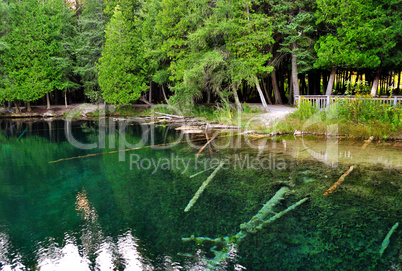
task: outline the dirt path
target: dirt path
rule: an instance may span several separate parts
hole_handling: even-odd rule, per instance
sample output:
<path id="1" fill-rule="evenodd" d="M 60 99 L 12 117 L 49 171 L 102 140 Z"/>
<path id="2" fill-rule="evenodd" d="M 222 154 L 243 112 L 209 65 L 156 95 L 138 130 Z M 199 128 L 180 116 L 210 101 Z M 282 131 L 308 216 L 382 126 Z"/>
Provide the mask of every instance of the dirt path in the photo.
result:
<path id="1" fill-rule="evenodd" d="M 296 110 L 296 108 L 288 106 L 282 105 L 268 105 L 268 112 L 259 114 L 254 117 L 254 121 L 259 122 L 264 126 L 268 127 L 273 125 L 288 115 Z M 263 109 L 262 105 L 256 104 L 258 108 Z"/>

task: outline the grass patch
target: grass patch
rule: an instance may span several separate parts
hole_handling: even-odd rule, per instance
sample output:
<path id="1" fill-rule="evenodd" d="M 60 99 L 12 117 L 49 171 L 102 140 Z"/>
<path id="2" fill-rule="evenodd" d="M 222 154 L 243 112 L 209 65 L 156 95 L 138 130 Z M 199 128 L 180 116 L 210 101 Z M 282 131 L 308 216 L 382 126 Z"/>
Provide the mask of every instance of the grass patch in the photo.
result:
<path id="1" fill-rule="evenodd" d="M 362 138 L 366 138 L 373 136 L 377 139 L 397 138 L 402 132 L 402 105 L 393 106 L 381 103 L 367 96 L 358 96 L 357 100 L 350 100 L 342 99 L 336 100 L 334 104 L 322 111 L 315 107 L 307 99 L 302 99 L 299 104 L 298 109 L 274 128 L 277 131 L 292 133 L 296 130 L 310 133 L 325 134 L 329 133 L 334 134 L 345 135 L 349 137 Z"/>

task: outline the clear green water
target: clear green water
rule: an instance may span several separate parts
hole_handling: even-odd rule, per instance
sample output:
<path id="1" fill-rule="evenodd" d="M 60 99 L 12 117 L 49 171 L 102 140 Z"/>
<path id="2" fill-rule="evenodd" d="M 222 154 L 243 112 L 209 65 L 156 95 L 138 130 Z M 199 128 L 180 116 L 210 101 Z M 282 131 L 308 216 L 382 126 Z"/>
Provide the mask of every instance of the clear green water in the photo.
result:
<path id="1" fill-rule="evenodd" d="M 402 174 L 400 168 L 378 164 L 361 163 L 329 197 L 321 195 L 352 165 L 347 163 L 327 163 L 306 156 L 303 148 L 296 156 L 290 142 L 284 149 L 282 139 L 270 140 L 263 150 L 248 147 L 243 138 L 238 137 L 226 148 L 206 148 L 197 160 L 194 155 L 199 151 L 187 143 L 163 148 L 150 148 L 65 161 L 49 164 L 50 161 L 94 153 L 104 153 L 116 150 L 120 141 L 118 129 L 106 129 L 105 147 L 86 150 L 76 148 L 66 140 L 64 121 L 26 123 L 2 122 L 0 137 L 0 270 L 202 270 L 208 266 L 206 261 L 214 256 L 208 244 L 183 243 L 181 237 L 200 236 L 213 238 L 236 235 L 241 223 L 248 222 L 281 187 L 288 186 L 292 191 L 276 208 L 277 213 L 306 196 L 311 199 L 254 234 L 250 234 L 230 250 L 230 257 L 217 266 L 216 270 L 402 270 L 401 225 L 395 230 L 383 255 L 378 255 L 382 242 L 390 229 L 397 222 L 402 223 Z M 145 137 L 144 145 L 173 142 L 181 135 L 171 127 L 156 127 L 152 130 L 132 122 L 126 129 L 125 139 L 131 143 L 139 143 Z M 98 142 L 99 126 L 97 122 L 82 121 L 73 123 L 70 131 L 80 143 Z M 209 170 L 190 179 L 190 176 L 216 164 L 223 159 L 228 159 L 226 166 L 217 173 L 188 213 L 183 211 L 200 186 L 214 170 Z M 382 146 L 378 151 L 394 158 L 393 165 L 400 163 L 401 149 L 396 146 Z M 216 141 L 222 147 L 229 141 L 227 137 Z M 203 140 L 192 144 L 201 146 L 207 141 Z M 375 147 L 369 146 L 370 152 L 375 153 Z"/>

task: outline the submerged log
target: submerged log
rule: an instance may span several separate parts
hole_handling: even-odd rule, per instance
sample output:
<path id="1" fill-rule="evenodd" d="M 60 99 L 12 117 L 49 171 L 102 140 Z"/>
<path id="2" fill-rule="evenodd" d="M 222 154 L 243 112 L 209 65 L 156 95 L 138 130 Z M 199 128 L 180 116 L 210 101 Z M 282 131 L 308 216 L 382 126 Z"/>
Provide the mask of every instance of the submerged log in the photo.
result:
<path id="1" fill-rule="evenodd" d="M 373 141 L 374 137 L 372 136 L 366 141 L 365 142 L 362 147 L 361 149 L 363 150 L 366 149 L 369 144 Z"/>
<path id="2" fill-rule="evenodd" d="M 395 223 L 384 239 L 382 243 L 381 248 L 379 252 L 380 256 L 382 256 L 382 255 L 387 248 L 390 242 L 390 238 L 396 229 L 397 229 L 399 225 L 398 221 L 397 223 Z"/>
<path id="3" fill-rule="evenodd" d="M 229 251 L 243 240 L 250 233 L 254 233 L 269 224 L 275 221 L 290 211 L 293 210 L 310 198 L 304 198 L 279 213 L 275 213 L 273 209 L 284 197 L 290 190 L 288 187 L 283 187 L 266 203 L 265 203 L 258 213 L 248 222 L 240 225 L 240 231 L 235 235 L 230 237 L 226 236 L 213 239 L 208 237 L 196 237 L 193 235 L 188 238 L 182 238 L 182 242 L 190 242 L 192 241 L 198 244 L 207 243 L 213 245 L 209 250 L 214 253 L 215 257 L 206 261 L 209 266 L 204 270 L 214 270 L 222 262 L 230 257 Z M 266 218 L 271 214 L 275 215 L 266 220 Z"/>
<path id="4" fill-rule="evenodd" d="M 220 132 L 216 134 L 209 140 L 208 141 L 199 151 L 196 156 L 198 157 L 196 158 L 198 158 L 200 154 L 205 148 L 207 146 L 219 135 L 220 135 L 221 132 Z"/>
<path id="5" fill-rule="evenodd" d="M 195 204 L 199 197 L 205 189 L 206 187 L 214 177 L 217 173 L 223 166 L 225 163 L 226 162 L 221 162 L 219 165 L 207 179 L 207 180 L 203 182 L 203 183 L 198 190 L 192 199 L 190 200 L 188 204 L 184 210 L 184 212 L 188 212 L 194 204 Z"/>
<path id="6" fill-rule="evenodd" d="M 255 233 L 256 231 L 256 227 L 260 225 L 269 215 L 276 214 L 273 209 L 274 207 L 280 203 L 280 201 L 284 199 L 284 196 L 291 190 L 287 187 L 285 186 L 276 192 L 276 193 L 269 201 L 264 204 L 262 208 L 258 211 L 258 213 L 251 218 L 249 222 L 241 224 L 240 227 L 241 230 L 244 230 L 250 233 Z"/>
<path id="7" fill-rule="evenodd" d="M 278 219 L 284 215 L 288 212 L 295 209 L 297 207 L 305 202 L 310 198 L 306 197 L 294 204 L 289 207 L 283 211 L 282 211 L 278 213 L 277 214 L 266 221 L 264 221 L 260 224 L 262 225 L 257 226 L 256 229 L 259 230 L 266 226 L 266 225 L 271 223 Z"/>
<path id="8" fill-rule="evenodd" d="M 339 178 L 337 182 L 326 191 L 326 192 L 322 195 L 327 196 L 335 190 L 344 180 L 346 176 L 347 176 L 353 171 L 354 167 L 355 166 L 351 166 L 348 171 L 347 171 Z"/>
<path id="9" fill-rule="evenodd" d="M 194 174 L 189 177 L 190 178 L 192 178 L 199 175 L 200 174 L 201 174 L 214 168 L 217 168 L 215 167 L 211 167 L 209 168 Z"/>

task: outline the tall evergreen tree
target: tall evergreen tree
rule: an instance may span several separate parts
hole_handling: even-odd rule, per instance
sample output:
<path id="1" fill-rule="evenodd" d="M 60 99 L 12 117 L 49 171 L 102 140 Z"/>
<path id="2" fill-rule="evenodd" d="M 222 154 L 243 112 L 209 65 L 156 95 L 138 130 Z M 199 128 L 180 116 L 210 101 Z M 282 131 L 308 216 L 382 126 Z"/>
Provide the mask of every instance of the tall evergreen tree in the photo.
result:
<path id="1" fill-rule="evenodd" d="M 4 64 L 7 71 L 5 82 L 5 91 L 6 99 L 10 101 L 15 100 L 30 101 L 34 101 L 42 97 L 53 90 L 50 81 L 50 75 L 52 72 L 50 58 L 52 51 L 56 47 L 53 38 L 52 40 L 53 31 L 51 23 L 47 18 L 44 4 L 33 1 L 25 1 L 27 2 L 13 4 L 10 16 L 13 25 L 13 29 L 6 37 L 6 41 L 12 45 L 4 57 Z"/>
<path id="2" fill-rule="evenodd" d="M 9 45 L 2 58 L 4 65 L 3 71 L 4 87 L 2 94 L 3 98 L 9 101 L 22 101 L 27 102 L 28 110 L 30 109 L 29 102 L 37 100 L 51 92 L 56 88 L 62 90 L 66 88 L 70 81 L 67 75 L 71 60 L 66 64 L 67 59 L 71 58 L 67 54 L 66 36 L 71 35 L 71 19 L 71 10 L 66 9 L 62 2 L 52 0 L 39 2 L 31 0 L 20 2 L 11 3 L 9 13 L 11 26 L 11 30 L 6 35 L 4 39 Z M 18 111 L 18 102 L 16 102 L 16 107 Z"/>
<path id="3" fill-rule="evenodd" d="M 109 23 L 106 28 L 105 41 L 105 46 L 101 57 L 97 66 L 99 70 L 99 84 L 106 102 L 116 104 L 126 104 L 139 99 L 142 92 L 147 90 L 146 79 L 146 75 L 143 69 L 144 62 L 143 57 L 143 52 L 140 38 L 133 32 L 133 24 L 124 17 L 119 6 L 116 6 L 114 13 Z"/>
<path id="4" fill-rule="evenodd" d="M 311 69 L 315 59 L 315 54 L 313 46 L 314 42 L 310 35 L 315 29 L 315 21 L 313 7 L 314 9 L 314 1 L 310 0 L 292 1 L 293 0 L 288 1 L 268 0 L 269 6 L 269 14 L 272 18 L 278 50 L 274 58 L 277 59 L 281 59 L 283 53 L 291 55 L 292 82 L 293 84 L 294 95 L 300 95 L 298 79 L 298 74 Z M 275 98 L 277 103 L 281 101 L 279 93 L 275 93 Z M 274 91 L 278 88 L 274 86 Z"/>
<path id="5" fill-rule="evenodd" d="M 51 59 L 53 66 L 53 73 L 51 81 L 52 83 L 53 89 L 57 89 L 64 92 L 65 105 L 67 106 L 67 93 L 75 90 L 79 88 L 79 85 L 74 75 L 74 70 L 76 65 L 75 61 L 74 42 L 77 37 L 77 33 L 76 24 L 74 18 L 74 11 L 64 3 L 57 0 L 50 0 L 49 4 L 52 8 L 48 10 L 48 15 L 55 23 L 58 27 L 54 37 L 56 42 L 56 47 L 51 57 Z"/>
<path id="6" fill-rule="evenodd" d="M 251 84 L 255 85 L 261 101 L 265 109 L 268 110 L 267 103 L 260 86 L 258 76 L 265 73 L 269 73 L 273 70 L 273 66 L 268 66 L 268 60 L 273 56 L 268 50 L 269 46 L 273 43 L 271 23 L 267 15 L 258 8 L 257 1 L 253 7 L 251 1 L 243 0 L 233 2 L 233 12 L 229 19 L 229 27 L 231 31 L 227 38 L 227 47 L 231 54 L 232 58 L 231 64 L 233 77 L 232 81 L 239 85 L 242 80 L 246 80 Z"/>
<path id="7" fill-rule="evenodd" d="M 81 5 L 82 12 L 78 19 L 78 36 L 77 34 L 75 49 L 77 65 L 75 71 L 75 73 L 79 74 L 83 85 L 86 96 L 89 97 L 92 102 L 101 102 L 103 99 L 98 82 L 98 75 L 96 65 L 101 55 L 104 44 L 104 29 L 105 19 L 103 13 L 101 0 L 87 0 Z"/>
<path id="8" fill-rule="evenodd" d="M 2 102 L 6 100 L 7 95 L 5 91 L 6 68 L 5 69 L 4 62 L 4 55 L 6 54 L 6 50 L 9 49 L 10 45 L 6 42 L 6 36 L 11 30 L 10 28 L 11 24 L 9 16 L 10 12 L 10 8 L 9 4 L 5 1 L 4 0 L 0 0 L 0 102 Z"/>

